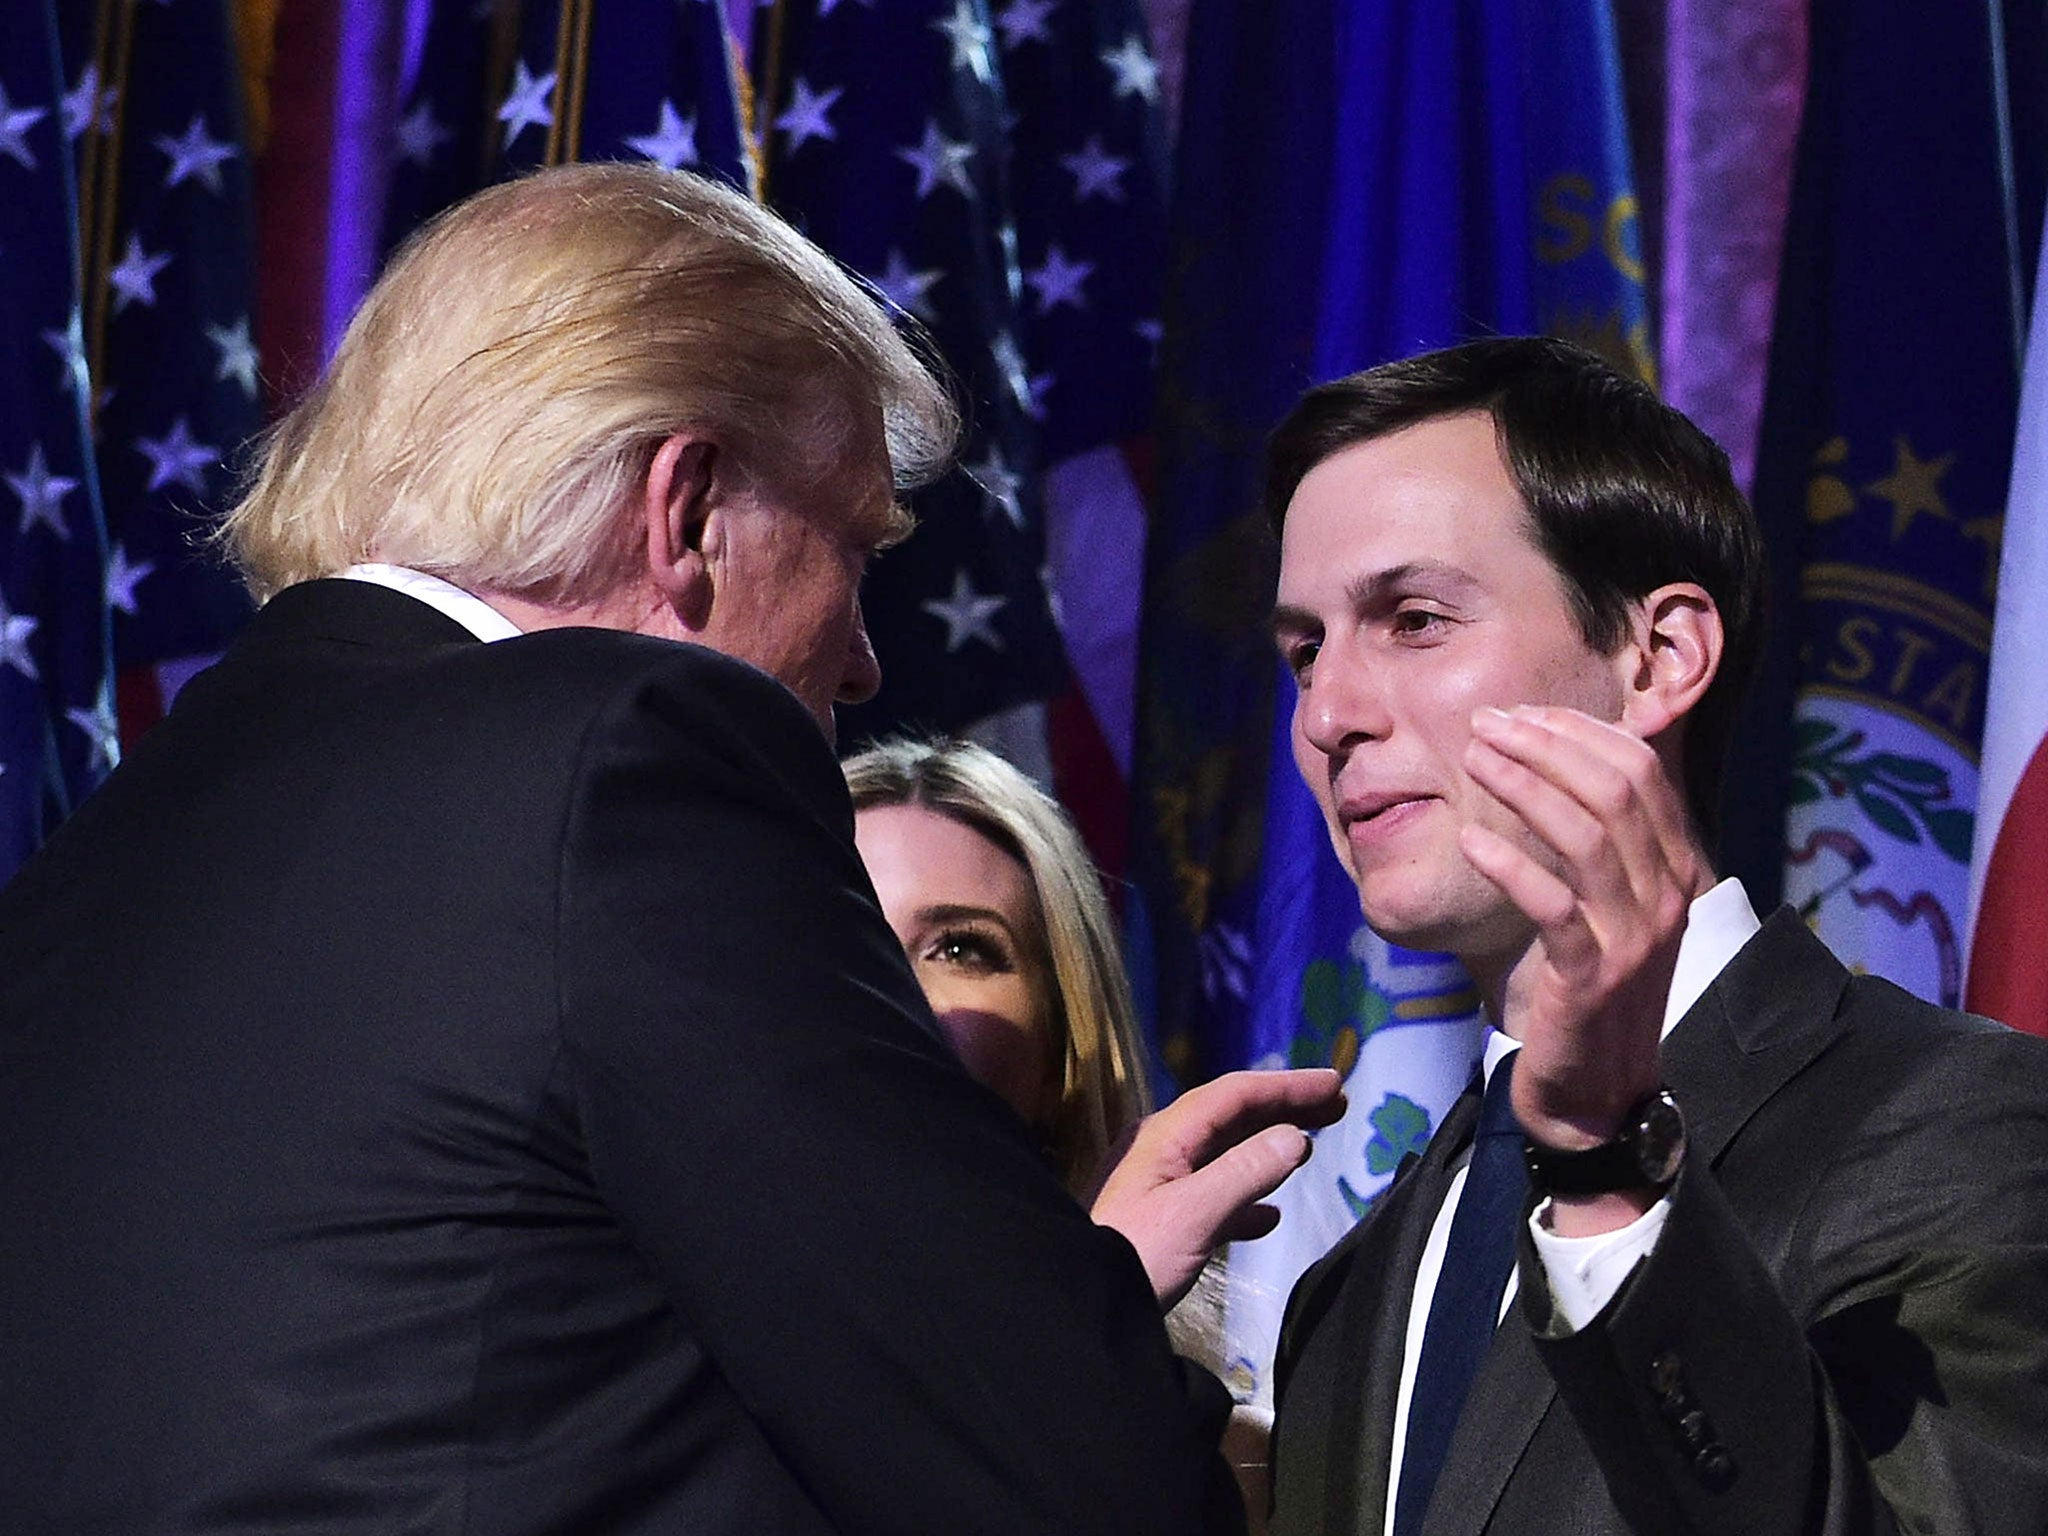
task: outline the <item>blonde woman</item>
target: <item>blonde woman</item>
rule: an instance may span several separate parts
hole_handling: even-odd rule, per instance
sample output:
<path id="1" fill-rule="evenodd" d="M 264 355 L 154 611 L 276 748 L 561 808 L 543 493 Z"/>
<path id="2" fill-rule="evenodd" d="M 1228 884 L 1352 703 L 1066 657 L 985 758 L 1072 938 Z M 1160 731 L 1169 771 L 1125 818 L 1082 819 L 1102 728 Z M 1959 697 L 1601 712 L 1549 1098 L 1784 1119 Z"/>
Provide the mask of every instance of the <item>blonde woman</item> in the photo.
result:
<path id="1" fill-rule="evenodd" d="M 898 739 L 864 751 L 843 763 L 856 813 L 856 842 L 885 913 L 945 1035 L 971 1074 L 1002 1097 L 1036 1134 L 1049 1161 L 1099 1221 L 1129 1237 L 1147 1266 L 1178 1352 L 1219 1371 L 1226 1359 L 1219 1272 L 1205 1263 L 1222 1241 L 1260 1236 L 1273 1224 L 1270 1209 L 1257 1205 L 1307 1153 L 1298 1125 L 1327 1123 L 1342 1108 L 1334 1072 L 1238 1073 L 1201 1086 L 1153 1116 L 1128 982 L 1099 876 L 1067 815 L 1019 770 L 987 749 L 965 742 Z M 1264 1524 L 1265 1423 L 1242 1412 L 1234 1417 L 1223 1447 L 1239 1478 L 1255 1531 Z M 1174 1182 L 1183 1194 L 1200 1190 L 1202 1177 L 1220 1180 L 1213 1193 L 1170 1209 L 1132 1200 Z M 1251 1098 L 1285 1092 L 1289 1102 L 1256 1109 Z M 1218 1111 L 1233 1095 L 1245 1098 L 1242 1112 Z"/>
<path id="2" fill-rule="evenodd" d="M 856 812 L 856 841 L 889 919 L 949 1041 L 972 1074 L 1003 1097 L 1037 1133 L 1051 1163 L 1078 1198 L 1092 1196 L 1111 1146 L 1152 1108 L 1130 994 L 1103 888 L 1077 833 L 1060 808 L 1009 762 L 972 743 L 893 740 L 843 763 Z"/>

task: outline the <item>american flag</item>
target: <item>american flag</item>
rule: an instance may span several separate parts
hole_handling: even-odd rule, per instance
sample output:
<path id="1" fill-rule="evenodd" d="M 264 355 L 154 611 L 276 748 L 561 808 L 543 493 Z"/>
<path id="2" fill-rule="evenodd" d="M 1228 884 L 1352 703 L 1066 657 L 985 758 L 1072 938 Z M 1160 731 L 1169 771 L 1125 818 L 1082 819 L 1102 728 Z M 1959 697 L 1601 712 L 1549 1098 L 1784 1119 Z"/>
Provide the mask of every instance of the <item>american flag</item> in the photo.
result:
<path id="1" fill-rule="evenodd" d="M 384 209 L 386 244 L 395 245 L 427 218 L 490 180 L 497 162 L 498 134 L 492 130 L 510 73 L 517 32 L 498 21 L 493 7 L 441 5 L 426 8 L 423 30 L 414 37 L 402 71 L 401 106 L 389 139 L 390 172 Z"/>
<path id="2" fill-rule="evenodd" d="M 113 714 L 107 550 L 87 432 L 75 192 L 68 151 L 73 107 L 61 73 L 55 3 L 18 5 L 0 39 L 0 260 L 7 277 L 0 285 L 0 614 L 0 881 L 20 865 L 52 823 L 107 772 L 119 750 Z"/>
<path id="3" fill-rule="evenodd" d="M 94 18 L 65 28 L 65 126 L 77 154 L 86 278 L 82 342 L 95 396 L 95 440 L 109 539 L 105 592 L 112 619 L 124 738 L 153 724 L 179 681 L 222 649 L 250 613 L 249 600 L 225 564 L 200 541 L 232 496 L 238 451 L 262 424 L 258 359 L 253 334 L 253 212 L 241 72 L 226 0 L 174 0 L 166 4 L 74 7 Z"/>
<path id="4" fill-rule="evenodd" d="M 920 531 L 877 563 L 866 587 L 867 614 L 885 676 L 879 697 L 845 717 L 847 741 L 904 727 L 959 730 L 1000 711 L 1058 693 L 1069 675 L 1048 584 L 1043 482 L 1044 426 L 1058 394 L 1088 388 L 1081 378 L 1060 379 L 1035 353 L 1035 328 L 1053 312 L 1089 303 L 1090 253 L 1078 244 L 1051 263 L 1023 243 L 1014 195 L 1025 174 L 1011 152 L 1023 122 L 1005 86 L 1010 43 L 1045 46 L 1003 28 L 977 0 L 810 0 L 769 11 L 754 47 L 768 202 L 926 327 L 961 384 L 970 420 L 961 467 L 912 498 Z"/>
<path id="5" fill-rule="evenodd" d="M 752 186 L 753 164 L 742 116 L 733 38 L 720 0 L 617 0 L 600 7 L 592 0 L 510 0 L 499 4 L 433 6 L 403 70 L 402 105 L 392 138 L 392 175 L 386 207 L 386 233 L 393 244 L 428 216 L 484 185 L 536 167 L 582 160 L 643 159 Z"/>
<path id="6" fill-rule="evenodd" d="M 1165 141 L 1159 77 L 1137 0 L 1011 0 L 993 14 L 1010 110 L 1011 189 L 1029 318 L 1026 348 L 1039 403 L 1049 567 L 1074 688 L 1054 701 L 1048 722 L 1057 788 L 1107 872 L 1122 873 L 1127 838 L 1146 492 L 1165 239 Z"/>

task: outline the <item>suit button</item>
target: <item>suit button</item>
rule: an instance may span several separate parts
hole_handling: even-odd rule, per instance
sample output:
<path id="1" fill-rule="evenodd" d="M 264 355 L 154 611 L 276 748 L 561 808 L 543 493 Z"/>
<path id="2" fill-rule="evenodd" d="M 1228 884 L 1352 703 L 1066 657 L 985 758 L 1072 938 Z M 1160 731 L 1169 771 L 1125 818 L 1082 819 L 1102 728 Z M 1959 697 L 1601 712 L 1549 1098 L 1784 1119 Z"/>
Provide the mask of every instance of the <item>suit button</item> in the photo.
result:
<path id="1" fill-rule="evenodd" d="M 1660 1398 L 1668 1398 L 1681 1392 L 1683 1384 L 1683 1369 L 1678 1357 L 1673 1353 L 1667 1352 L 1656 1356 L 1651 1365 L 1651 1386 Z"/>
<path id="2" fill-rule="evenodd" d="M 1684 1414 L 1677 1422 L 1678 1433 L 1688 1451 L 1703 1453 L 1711 1447 L 1714 1438 L 1713 1427 L 1707 1415 L 1703 1411 L 1694 1410 Z"/>
<path id="3" fill-rule="evenodd" d="M 1732 1456 L 1725 1447 L 1718 1444 L 1710 1444 L 1698 1453 L 1693 1462 L 1694 1471 L 1699 1481 L 1708 1491 L 1717 1493 L 1725 1491 L 1735 1481 L 1736 1467 Z"/>

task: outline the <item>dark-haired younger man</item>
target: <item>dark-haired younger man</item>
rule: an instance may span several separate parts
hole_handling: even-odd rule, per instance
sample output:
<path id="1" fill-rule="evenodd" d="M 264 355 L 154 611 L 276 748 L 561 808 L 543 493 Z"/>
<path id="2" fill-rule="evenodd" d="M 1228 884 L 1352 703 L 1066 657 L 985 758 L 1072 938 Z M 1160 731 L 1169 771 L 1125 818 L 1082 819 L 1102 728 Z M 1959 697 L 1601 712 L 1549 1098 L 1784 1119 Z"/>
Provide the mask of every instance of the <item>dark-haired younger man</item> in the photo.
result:
<path id="1" fill-rule="evenodd" d="M 1295 1289 L 1280 1345 L 1275 1531 L 1447 1536 L 1466 1533 L 2044 1532 L 2048 1520 L 2048 1050 L 2039 1042 L 1847 973 L 1788 910 L 1759 923 L 1738 881 L 1717 881 L 1706 853 L 1736 695 L 1755 651 L 1762 563 L 1757 532 L 1718 448 L 1644 388 L 1561 342 L 1499 338 L 1397 363 L 1312 390 L 1275 433 L 1267 503 L 1282 540 L 1275 637 L 1297 680 L 1294 750 L 1373 929 L 1394 942 L 1458 954 L 1500 1025 L 1485 1050 L 1489 1081 L 1509 1057 L 1515 1152 L 1526 1152 L 1527 1196 L 1511 1156 L 1474 1150 L 1482 1098 L 1469 1093 L 1377 1207 Z M 1461 1331 L 1440 1301 L 1470 1288 L 1502 1157 L 1516 1186 L 1499 1229 L 1504 1272 Z M 1485 1329 L 1462 1376 L 1455 1355 Z"/>

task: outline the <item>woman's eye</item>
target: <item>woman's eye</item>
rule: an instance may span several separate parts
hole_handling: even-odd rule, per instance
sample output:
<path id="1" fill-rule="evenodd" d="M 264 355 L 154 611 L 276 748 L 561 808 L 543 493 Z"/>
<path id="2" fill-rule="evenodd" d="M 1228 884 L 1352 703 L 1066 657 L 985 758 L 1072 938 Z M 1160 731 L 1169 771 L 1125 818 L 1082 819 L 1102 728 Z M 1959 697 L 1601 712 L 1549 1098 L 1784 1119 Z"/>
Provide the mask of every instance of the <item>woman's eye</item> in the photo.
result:
<path id="1" fill-rule="evenodd" d="M 1006 947 L 992 936 L 974 931 L 961 930 L 943 933 L 934 940 L 928 950 L 929 957 L 942 964 L 964 970 L 979 972 L 1007 971 L 1013 968 Z"/>
<path id="2" fill-rule="evenodd" d="M 1312 668 L 1320 647 L 1320 641 L 1300 641 L 1289 645 L 1285 652 L 1285 661 L 1290 671 L 1298 682 L 1304 680 Z"/>

